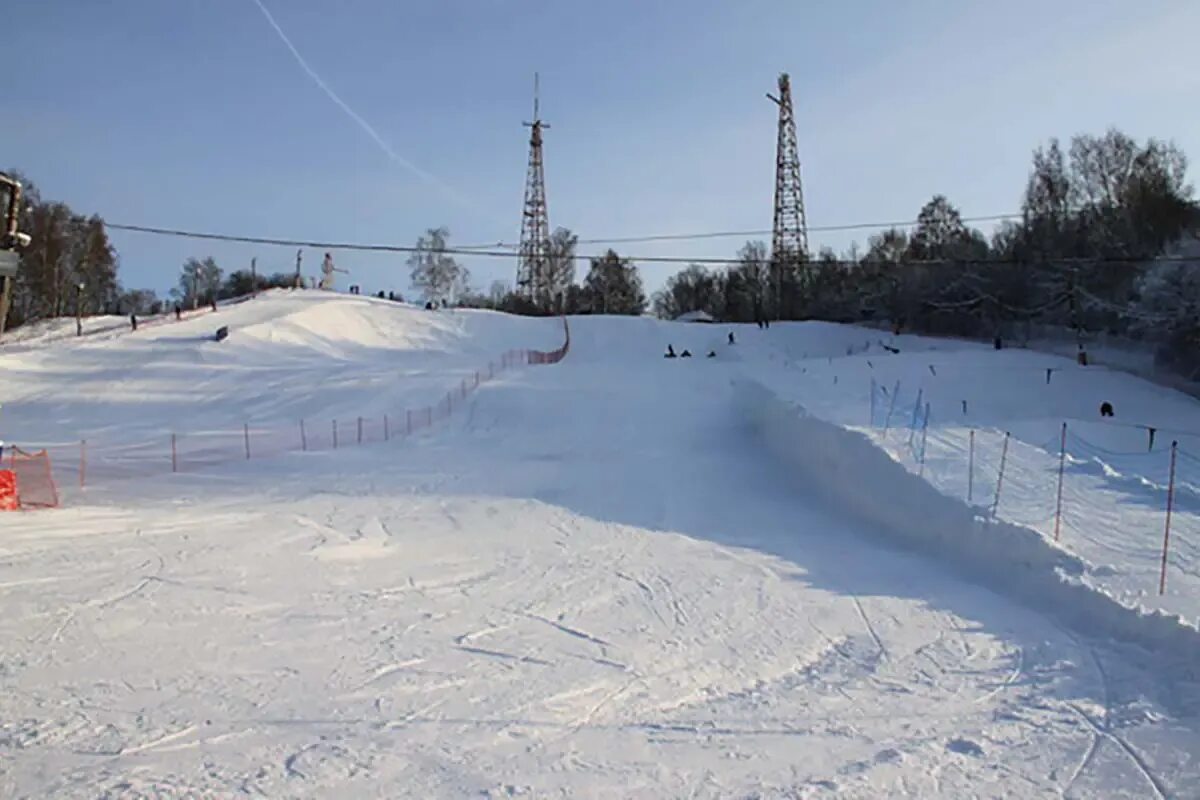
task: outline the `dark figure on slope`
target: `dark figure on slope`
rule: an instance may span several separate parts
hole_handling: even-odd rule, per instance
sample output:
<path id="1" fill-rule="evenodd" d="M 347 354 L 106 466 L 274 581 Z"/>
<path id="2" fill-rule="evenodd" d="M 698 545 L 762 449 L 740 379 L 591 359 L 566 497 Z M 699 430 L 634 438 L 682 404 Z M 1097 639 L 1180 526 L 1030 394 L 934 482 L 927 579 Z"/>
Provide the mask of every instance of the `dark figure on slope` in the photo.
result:
<path id="1" fill-rule="evenodd" d="M 1106 401 L 1101 404 L 1100 409 L 1100 413 L 1102 417 L 1114 417 L 1114 411 L 1113 406 L 1108 402 Z"/>
<path id="2" fill-rule="evenodd" d="M 689 350 L 685 349 L 680 355 L 681 358 L 690 358 L 691 354 Z"/>
<path id="3" fill-rule="evenodd" d="M 729 345 L 735 344 L 735 335 L 731 330 L 728 334 L 728 341 Z"/>
<path id="4" fill-rule="evenodd" d="M 669 359 L 677 357 L 672 345 L 668 344 L 667 350 L 664 357 Z"/>

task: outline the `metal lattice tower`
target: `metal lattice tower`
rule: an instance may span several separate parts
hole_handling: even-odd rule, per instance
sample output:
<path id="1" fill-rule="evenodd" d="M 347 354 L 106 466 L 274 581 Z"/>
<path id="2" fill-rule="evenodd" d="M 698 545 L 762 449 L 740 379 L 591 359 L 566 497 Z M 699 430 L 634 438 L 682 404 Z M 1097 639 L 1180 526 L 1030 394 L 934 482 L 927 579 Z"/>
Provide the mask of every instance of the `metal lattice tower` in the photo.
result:
<path id="1" fill-rule="evenodd" d="M 771 262 L 776 294 L 776 313 L 780 315 L 782 304 L 783 278 L 786 273 L 795 273 L 806 259 L 808 250 L 807 229 L 795 121 L 788 73 L 782 73 L 778 80 L 779 96 L 767 95 L 779 108 L 774 214 Z"/>
<path id="2" fill-rule="evenodd" d="M 531 129 L 530 148 L 520 242 L 517 281 L 517 289 L 520 294 L 535 302 L 546 296 L 549 261 L 549 227 L 543 168 L 542 129 L 551 127 L 541 122 L 539 114 L 538 77 L 535 72 L 533 121 L 522 123 Z"/>

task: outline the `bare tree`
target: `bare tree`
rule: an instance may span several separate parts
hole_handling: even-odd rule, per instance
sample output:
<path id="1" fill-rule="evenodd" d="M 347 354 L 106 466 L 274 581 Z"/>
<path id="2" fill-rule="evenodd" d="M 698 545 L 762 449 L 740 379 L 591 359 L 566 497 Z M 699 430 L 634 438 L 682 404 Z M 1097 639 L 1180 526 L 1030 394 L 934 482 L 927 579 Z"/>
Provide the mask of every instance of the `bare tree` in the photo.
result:
<path id="1" fill-rule="evenodd" d="M 449 232 L 445 227 L 430 228 L 418 239 L 415 250 L 406 262 L 411 270 L 411 283 L 421 290 L 427 300 L 435 302 L 453 302 L 468 289 L 469 271 L 447 253 Z"/>

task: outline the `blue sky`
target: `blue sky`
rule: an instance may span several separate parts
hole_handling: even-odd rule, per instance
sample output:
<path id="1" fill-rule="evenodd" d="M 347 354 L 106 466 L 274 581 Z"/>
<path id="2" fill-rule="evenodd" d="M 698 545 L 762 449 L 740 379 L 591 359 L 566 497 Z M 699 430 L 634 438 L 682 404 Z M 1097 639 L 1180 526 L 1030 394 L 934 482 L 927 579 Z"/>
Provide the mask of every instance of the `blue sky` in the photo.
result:
<path id="1" fill-rule="evenodd" d="M 8 0 L 6 26 L 18 49 L 0 134 L 0 161 L 27 174 L 47 196 L 116 222 L 298 239 L 411 244 L 425 227 L 446 225 L 457 245 L 516 240 L 519 234 L 533 73 L 540 70 L 550 219 L 588 238 L 770 228 L 776 109 L 765 97 L 782 70 L 792 75 L 809 223 L 814 226 L 911 219 L 931 194 L 944 192 L 968 216 L 1016 210 L 1034 147 L 1048 138 L 1116 126 L 1137 137 L 1173 138 L 1192 158 L 1200 158 L 1200 3 L 1077 0 L 982 2 L 851 0 L 842 3 L 691 0 L 511 0 L 263 0 L 311 66 L 402 157 L 450 188 L 448 192 L 396 163 L 304 73 L 252 0 Z M 290 270 L 294 249 L 177 240 L 114 232 L 126 286 L 167 289 L 187 256 L 213 255 L 229 271 L 257 259 L 260 271 Z M 366 290 L 407 288 L 404 256 L 343 252 L 334 256 Z M 627 255 L 732 256 L 742 239 L 623 245 Z M 513 278 L 516 260 L 467 259 L 476 286 Z M 842 249 L 869 232 L 811 235 L 812 243 Z M 644 265 L 647 287 L 658 288 L 675 266 Z M 316 269 L 321 253 L 305 252 L 306 268 Z"/>

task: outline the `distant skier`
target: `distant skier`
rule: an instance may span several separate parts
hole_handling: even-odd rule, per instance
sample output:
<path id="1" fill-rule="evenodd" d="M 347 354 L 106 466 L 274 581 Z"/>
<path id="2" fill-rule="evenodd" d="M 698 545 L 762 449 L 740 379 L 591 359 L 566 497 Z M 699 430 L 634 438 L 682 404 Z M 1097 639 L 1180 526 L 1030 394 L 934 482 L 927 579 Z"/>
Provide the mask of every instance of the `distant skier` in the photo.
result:
<path id="1" fill-rule="evenodd" d="M 181 321 L 181 307 L 177 302 L 174 306 L 174 314 L 177 321 Z"/>
<path id="2" fill-rule="evenodd" d="M 1101 404 L 1100 409 L 1100 413 L 1102 417 L 1114 417 L 1114 410 L 1112 404 L 1106 401 Z"/>
<path id="3" fill-rule="evenodd" d="M 735 337 L 734 332 L 730 331 L 728 334 L 728 341 L 729 345 L 735 345 Z"/>
<path id="4" fill-rule="evenodd" d="M 211 301 L 211 308 L 214 313 L 217 312 L 218 308 L 216 298 L 215 300 L 215 296 Z"/>
<path id="5" fill-rule="evenodd" d="M 677 357 L 672 345 L 668 344 L 667 350 L 664 356 L 665 358 L 672 359 Z"/>
<path id="6" fill-rule="evenodd" d="M 135 313 L 131 313 L 130 318 L 132 331 L 136 332 L 138 327 L 138 323 L 137 318 Z"/>

